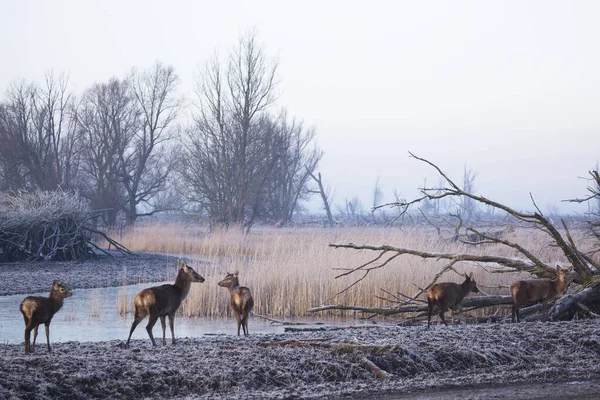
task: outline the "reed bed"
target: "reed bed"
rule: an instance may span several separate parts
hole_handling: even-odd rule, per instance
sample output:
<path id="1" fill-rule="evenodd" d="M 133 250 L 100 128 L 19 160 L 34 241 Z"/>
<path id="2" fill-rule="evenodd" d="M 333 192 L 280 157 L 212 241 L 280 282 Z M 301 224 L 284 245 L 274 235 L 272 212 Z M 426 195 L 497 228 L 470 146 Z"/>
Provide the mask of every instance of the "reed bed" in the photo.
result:
<path id="1" fill-rule="evenodd" d="M 346 304 L 372 306 L 386 306 L 393 304 L 375 296 L 385 296 L 381 289 L 394 293 L 414 294 L 445 266 L 445 261 L 426 260 L 406 255 L 397 258 L 381 269 L 373 271 L 361 282 L 342 294 L 334 296 L 363 275 L 357 273 L 338 279 L 334 278 L 345 268 L 355 268 L 378 255 L 374 252 L 330 248 L 328 243 L 385 244 L 425 251 L 484 254 L 520 257 L 513 249 L 496 245 L 474 246 L 443 239 L 432 230 L 424 228 L 385 229 L 381 228 L 303 229 L 256 229 L 247 235 L 235 230 L 209 233 L 199 227 L 185 227 L 174 225 L 153 225 L 130 230 L 121 237 L 121 243 L 133 250 L 173 254 L 190 259 L 191 263 L 206 280 L 204 284 L 193 284 L 189 296 L 182 305 L 182 312 L 189 316 L 215 317 L 229 315 L 229 296 L 226 290 L 216 285 L 226 272 L 238 270 L 241 285 L 251 287 L 255 300 L 254 313 L 282 318 L 308 316 L 307 309 L 322 304 Z M 461 272 L 473 272 L 477 283 L 489 294 L 508 294 L 508 286 L 517 279 L 525 278 L 528 274 L 496 273 L 471 263 L 456 264 L 456 269 Z M 535 230 L 518 230 L 507 237 L 518 242 L 547 263 L 566 263 L 561 250 L 549 245 L 547 237 Z M 464 278 L 450 271 L 440 280 L 459 282 Z M 174 280 L 177 268 L 174 264 L 169 278 Z M 344 315 L 337 311 L 325 315 Z"/>

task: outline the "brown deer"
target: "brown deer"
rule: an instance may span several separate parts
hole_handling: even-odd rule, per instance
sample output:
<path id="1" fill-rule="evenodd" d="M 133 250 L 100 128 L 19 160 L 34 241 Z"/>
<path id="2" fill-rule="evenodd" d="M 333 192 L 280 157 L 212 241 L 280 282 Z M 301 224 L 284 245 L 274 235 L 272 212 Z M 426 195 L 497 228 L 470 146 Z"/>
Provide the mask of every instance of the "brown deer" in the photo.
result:
<path id="1" fill-rule="evenodd" d="M 237 324 L 237 334 L 240 335 L 240 327 L 242 327 L 245 336 L 248 336 L 248 317 L 254 305 L 254 301 L 250 289 L 239 285 L 238 274 L 240 273 L 236 270 L 234 274 L 226 273 L 226 277 L 217 284 L 228 289 L 231 297 L 230 302 L 231 309 L 236 318 Z"/>
<path id="2" fill-rule="evenodd" d="M 153 345 L 156 346 L 152 331 L 154 325 L 160 316 L 163 334 L 163 345 L 166 345 L 166 316 L 169 316 L 169 323 L 172 336 L 172 344 L 176 344 L 174 332 L 174 322 L 175 314 L 179 308 L 183 300 L 187 297 L 192 282 L 198 282 L 202 283 L 206 280 L 183 261 L 178 259 L 179 270 L 174 284 L 166 284 L 145 289 L 139 292 L 134 299 L 135 313 L 134 319 L 126 345 L 128 348 L 131 336 L 138 324 L 148 315 L 149 319 L 146 329 Z"/>
<path id="3" fill-rule="evenodd" d="M 47 349 L 51 353 L 51 348 L 49 340 L 49 326 L 54 315 L 62 308 L 64 299 L 73 295 L 61 282 L 53 281 L 49 297 L 28 296 L 20 303 L 20 310 L 23 315 L 25 326 L 25 353 L 30 353 L 35 351 L 35 345 L 38 333 L 39 324 L 44 323 L 47 342 Z M 33 346 L 30 342 L 30 334 L 33 329 L 34 333 Z"/>
<path id="4" fill-rule="evenodd" d="M 513 298 L 514 304 L 512 308 L 512 322 L 519 322 L 520 318 L 519 311 L 523 304 L 530 302 L 542 300 L 542 310 L 545 315 L 548 305 L 548 301 L 558 294 L 563 292 L 566 287 L 566 275 L 573 270 L 572 266 L 566 269 L 562 269 L 557 264 L 557 276 L 555 280 L 547 279 L 543 279 L 523 280 L 514 282 L 510 287 L 510 291 Z"/>
<path id="5" fill-rule="evenodd" d="M 473 273 L 471 273 L 462 284 L 453 283 L 447 282 L 434 284 L 427 292 L 428 312 L 428 329 L 430 326 L 430 322 L 433 311 L 436 306 L 439 308 L 439 315 L 443 323 L 447 326 L 447 324 L 444 318 L 445 311 L 449 309 L 451 310 L 452 326 L 454 326 L 454 321 L 455 309 L 460 308 L 460 304 L 466 295 L 472 292 L 477 293 L 479 290 L 473 277 Z"/>

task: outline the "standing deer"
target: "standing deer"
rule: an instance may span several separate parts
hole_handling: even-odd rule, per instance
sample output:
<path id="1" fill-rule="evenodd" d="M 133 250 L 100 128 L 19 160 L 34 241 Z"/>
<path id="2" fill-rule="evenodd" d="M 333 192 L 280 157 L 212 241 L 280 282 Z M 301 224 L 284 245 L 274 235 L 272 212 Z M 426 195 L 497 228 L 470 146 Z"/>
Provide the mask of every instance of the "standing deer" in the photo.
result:
<path id="1" fill-rule="evenodd" d="M 238 274 L 240 273 L 236 270 L 234 274 L 226 273 L 226 277 L 217 284 L 228 289 L 231 297 L 230 302 L 231 309 L 237 320 L 237 334 L 240 335 L 240 327 L 242 327 L 245 336 L 248 336 L 248 316 L 254 305 L 254 301 L 250 289 L 239 285 Z"/>
<path id="2" fill-rule="evenodd" d="M 35 351 L 35 345 L 38 333 L 39 324 L 44 323 L 47 342 L 47 349 L 51 353 L 51 347 L 49 341 L 49 326 L 54 315 L 62 308 L 64 299 L 68 297 L 72 296 L 72 292 L 68 291 L 63 284 L 53 281 L 49 297 L 28 296 L 20 303 L 20 310 L 23 315 L 25 326 L 25 353 L 30 353 Z M 33 329 L 34 333 L 33 346 L 30 342 L 30 334 Z"/>
<path id="3" fill-rule="evenodd" d="M 454 321 L 455 309 L 459 308 L 461 303 L 465 296 L 471 292 L 477 293 L 479 290 L 473 277 L 473 273 L 471 273 L 462 284 L 452 283 L 447 282 L 443 283 L 438 283 L 431 286 L 427 292 L 428 312 L 428 329 L 430 326 L 430 322 L 434 307 L 438 307 L 440 312 L 439 316 L 444 324 L 447 325 L 447 324 L 444 318 L 445 311 L 449 309 L 451 310 L 452 326 L 454 326 Z"/>
<path id="4" fill-rule="evenodd" d="M 557 264 L 557 276 L 555 280 L 547 279 L 543 279 L 523 280 L 514 282 L 510 287 L 510 291 L 513 298 L 514 304 L 512 308 L 512 322 L 519 322 L 520 319 L 519 310 L 524 303 L 542 300 L 542 310 L 544 314 L 547 310 L 549 300 L 558 294 L 563 292 L 566 287 L 566 275 L 573 270 L 572 266 L 566 269 L 562 269 Z"/>
<path id="5" fill-rule="evenodd" d="M 169 323 L 172 336 L 172 344 L 176 344 L 174 332 L 174 322 L 175 314 L 180 306 L 182 301 L 187 297 L 192 282 L 198 282 L 202 283 L 206 280 L 183 261 L 178 259 L 179 270 L 176 280 L 174 284 L 166 284 L 145 289 L 139 292 L 134 299 L 135 313 L 134 319 L 126 345 L 128 348 L 131 336 L 138 324 L 148 315 L 149 319 L 146 329 L 153 345 L 156 346 L 152 331 L 154 325 L 160 316 L 163 334 L 163 345 L 166 345 L 166 324 L 165 317 L 169 316 Z"/>

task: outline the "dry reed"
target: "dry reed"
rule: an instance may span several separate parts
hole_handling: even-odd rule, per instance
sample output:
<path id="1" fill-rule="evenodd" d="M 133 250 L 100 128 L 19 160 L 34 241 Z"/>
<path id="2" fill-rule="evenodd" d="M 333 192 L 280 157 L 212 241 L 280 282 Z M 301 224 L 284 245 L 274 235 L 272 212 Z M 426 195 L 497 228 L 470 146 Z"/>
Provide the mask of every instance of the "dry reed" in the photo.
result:
<path id="1" fill-rule="evenodd" d="M 126 286 L 127 279 L 126 278 L 126 266 L 123 271 L 123 283 L 119 290 L 119 294 L 117 300 L 117 311 L 121 316 L 126 315 L 129 311 L 130 304 L 127 287 Z"/>
<path id="2" fill-rule="evenodd" d="M 92 292 L 90 300 L 90 317 L 96 318 L 100 317 L 101 304 L 102 302 L 100 298 L 96 289 L 93 289 Z"/>
<path id="3" fill-rule="evenodd" d="M 306 316 L 308 308 L 325 303 L 384 306 L 391 304 L 374 296 L 385 296 L 381 289 L 394 293 L 414 294 L 432 278 L 447 263 L 443 261 L 428 260 L 406 255 L 397 258 L 381 269 L 374 271 L 364 280 L 346 292 L 328 300 L 332 296 L 359 278 L 358 274 L 334 280 L 339 271 L 335 268 L 353 268 L 377 256 L 375 252 L 335 249 L 328 247 L 328 243 L 361 243 L 377 245 L 386 244 L 426 251 L 484 254 L 522 257 L 512 249 L 496 245 L 473 246 L 443 239 L 427 228 L 386 229 L 380 228 L 349 228 L 328 230 L 312 229 L 256 229 L 247 236 L 235 230 L 208 233 L 198 227 L 185 227 L 165 224 L 135 228 L 121 237 L 122 244 L 133 250 L 174 254 L 195 260 L 191 263 L 206 280 L 205 284 L 194 284 L 181 309 L 185 315 L 211 317 L 227 315 L 229 295 L 216 285 L 227 271 L 239 270 L 240 285 L 251 287 L 255 300 L 254 311 L 259 314 L 281 317 Z M 495 273 L 474 264 L 464 262 L 456 264 L 456 269 L 462 272 L 474 272 L 476 281 L 490 294 L 508 294 L 507 285 L 527 274 Z M 566 261 L 560 250 L 549 245 L 547 238 L 535 230 L 518 230 L 508 238 L 516 240 L 538 257 L 549 263 Z M 462 277 L 449 271 L 441 280 L 460 282 Z M 174 278 L 177 269 L 174 265 L 170 274 Z M 341 315 L 338 311 L 329 315 Z"/>

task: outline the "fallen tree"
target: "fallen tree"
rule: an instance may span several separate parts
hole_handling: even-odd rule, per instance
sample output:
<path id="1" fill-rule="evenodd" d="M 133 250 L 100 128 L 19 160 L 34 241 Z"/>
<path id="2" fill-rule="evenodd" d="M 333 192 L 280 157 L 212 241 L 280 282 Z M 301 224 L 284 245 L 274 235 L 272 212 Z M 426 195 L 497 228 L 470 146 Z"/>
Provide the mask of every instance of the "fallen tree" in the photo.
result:
<path id="1" fill-rule="evenodd" d="M 357 311 L 374 315 L 389 315 L 401 313 L 426 311 L 427 306 L 418 298 L 446 272 L 451 271 L 458 273 L 454 268 L 457 263 L 464 262 L 492 269 L 496 272 L 526 272 L 540 278 L 554 278 L 556 269 L 548 262 L 537 257 L 521 244 L 491 233 L 482 232 L 471 226 L 465 230 L 477 235 L 480 240 L 475 242 L 463 241 L 467 244 L 476 245 L 495 244 L 508 247 L 519 253 L 521 257 L 505 257 L 486 254 L 460 254 L 431 252 L 385 245 L 356 244 L 352 243 L 342 244 L 330 243 L 329 247 L 373 251 L 379 254 L 358 267 L 337 269 L 343 271 L 335 279 L 354 274 L 360 274 L 356 280 L 341 291 L 325 301 L 329 301 L 357 284 L 368 276 L 370 272 L 384 267 L 399 256 L 412 256 L 426 259 L 447 260 L 448 262 L 425 287 L 419 289 L 417 293 L 410 296 L 400 293 L 394 297 L 398 304 L 388 307 L 367 307 L 352 305 L 323 304 L 308 311 L 315 312 L 335 309 Z M 582 285 L 573 300 L 559 300 L 549 313 L 551 319 L 569 318 L 585 307 L 589 310 L 588 315 L 594 316 L 600 300 L 600 285 L 595 283 L 600 277 L 600 264 L 596 258 L 598 252 L 593 250 L 581 250 L 571 234 L 568 226 L 563 218 L 560 222 L 562 229 L 557 228 L 552 221 L 543 214 L 531 196 L 535 212 L 521 212 L 496 201 L 463 190 L 444 173 L 440 168 L 431 162 L 410 153 L 410 156 L 433 167 L 443 179 L 442 187 L 428 188 L 421 188 L 421 196 L 411 201 L 402 200 L 374 207 L 374 208 L 391 207 L 399 210 L 398 216 L 406 214 L 411 207 L 423 201 L 439 200 L 443 198 L 464 197 L 504 212 L 522 228 L 539 230 L 550 239 L 551 245 L 558 247 L 577 273 L 569 278 Z M 510 296 L 485 296 L 463 300 L 463 307 L 478 308 L 512 303 Z M 539 310 L 535 305 L 528 311 Z M 598 191 L 592 193 L 598 196 Z"/>
<path id="2" fill-rule="evenodd" d="M 11 194 L 6 194 L 0 197 L 0 262 L 5 262 L 45 260 L 79 260 L 88 258 L 96 254 L 94 249 L 107 253 L 93 242 L 92 235 L 97 235 L 103 238 L 121 252 L 131 254 L 126 248 L 109 238 L 106 234 L 91 227 L 89 223 L 92 216 L 88 201 L 82 198 L 75 193 L 63 191 L 34 191 Z"/>

